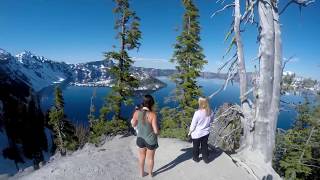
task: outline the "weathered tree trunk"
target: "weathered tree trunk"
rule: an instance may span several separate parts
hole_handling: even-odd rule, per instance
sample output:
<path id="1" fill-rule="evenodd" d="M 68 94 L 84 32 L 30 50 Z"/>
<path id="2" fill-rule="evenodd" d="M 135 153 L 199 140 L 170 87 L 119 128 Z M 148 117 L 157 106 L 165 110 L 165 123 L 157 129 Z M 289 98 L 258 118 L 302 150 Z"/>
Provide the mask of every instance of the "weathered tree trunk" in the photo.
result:
<path id="1" fill-rule="evenodd" d="M 240 88 L 241 106 L 244 116 L 242 120 L 244 133 L 241 142 L 241 148 L 239 151 L 240 158 L 243 154 L 242 160 L 246 162 L 248 166 L 252 169 L 255 175 L 260 179 L 268 175 L 272 175 L 274 179 L 278 179 L 279 177 L 272 168 L 272 163 L 273 151 L 275 144 L 275 134 L 277 121 L 279 110 L 280 90 L 280 86 L 282 71 L 282 53 L 279 21 L 279 17 L 276 5 L 270 0 L 258 1 L 258 9 L 260 25 L 260 34 L 259 38 L 260 42 L 259 51 L 259 77 L 257 80 L 257 94 L 256 101 L 252 108 L 249 105 L 248 101 L 246 101 L 246 94 L 247 88 L 242 48 L 239 30 L 239 21 L 240 13 L 239 0 L 235 0 L 235 18 L 234 29 L 237 46 L 238 61 L 239 65 Z"/>
<path id="2" fill-rule="evenodd" d="M 214 13 L 212 16 L 230 7 L 234 7 L 234 19 L 233 26 L 234 38 L 237 49 L 238 72 L 240 81 L 240 89 L 241 111 L 242 114 L 241 121 L 243 129 L 243 136 L 240 141 L 240 147 L 237 152 L 238 153 L 232 157 L 246 168 L 250 173 L 255 175 L 257 179 L 262 179 L 271 176 L 275 179 L 280 179 L 279 175 L 272 169 L 272 163 L 273 151 L 275 147 L 275 138 L 277 123 L 279 112 L 280 94 L 283 69 L 282 60 L 282 50 L 281 33 L 279 16 L 291 3 L 295 3 L 301 6 L 306 6 L 314 2 L 310 0 L 296 0 L 290 1 L 280 13 L 278 9 L 279 0 L 250 0 L 246 1 L 247 7 L 243 16 L 241 16 L 240 9 L 240 0 L 234 0 L 234 3 L 225 6 L 220 10 Z M 240 27 L 242 20 L 246 20 L 253 19 L 255 14 L 254 11 L 256 3 L 258 4 L 257 8 L 259 17 L 259 42 L 260 42 L 258 58 L 259 58 L 259 72 L 256 77 L 254 87 L 248 91 L 247 88 L 247 81 L 243 49 L 240 31 Z M 247 96 L 252 89 L 254 92 L 254 102 L 253 104 Z M 224 88 L 221 88 L 208 97 L 211 98 L 221 91 Z M 225 85 L 229 82 L 229 76 L 225 83 Z"/>
<path id="3" fill-rule="evenodd" d="M 275 136 L 276 132 L 279 109 L 281 87 L 282 75 L 283 74 L 282 61 L 283 57 L 282 56 L 282 50 L 281 31 L 280 26 L 279 13 L 277 3 L 278 5 L 278 0 L 275 0 L 273 6 L 273 14 L 274 22 L 273 20 L 274 25 L 275 41 L 275 46 L 274 44 L 275 51 L 274 68 L 273 91 L 271 107 L 271 114 L 273 115 L 272 120 L 273 118 L 272 125 L 272 130 L 271 128 L 272 133 L 270 137 L 271 137 L 271 148 L 272 152 L 275 147 Z"/>
<path id="4" fill-rule="evenodd" d="M 240 81 L 240 95 L 241 103 L 243 103 L 246 99 L 245 93 L 247 92 L 247 82 L 245 64 L 244 58 L 243 47 L 242 42 L 240 34 L 240 23 L 241 19 L 240 8 L 240 0 L 235 0 L 234 15 L 234 28 L 235 38 L 237 49 L 237 53 L 238 63 L 239 67 L 238 70 Z"/>
<path id="5" fill-rule="evenodd" d="M 57 133 L 57 146 L 59 151 L 62 156 L 66 155 L 66 151 L 64 147 L 64 142 L 62 136 L 60 126 L 60 122 L 59 124 L 54 126 L 55 130 Z"/>
<path id="6" fill-rule="evenodd" d="M 260 48 L 259 46 L 260 65 L 259 63 L 260 68 L 258 84 L 258 88 L 256 105 L 255 126 L 253 142 L 252 146 L 252 150 L 260 152 L 264 158 L 264 162 L 271 162 L 272 158 L 272 148 L 273 126 L 275 119 L 273 114 L 275 111 L 274 107 L 271 107 L 272 102 L 274 74 L 275 47 L 274 19 L 273 14 L 273 10 L 271 4 L 271 0 L 267 0 L 264 2 L 259 1 L 258 6 L 259 15 L 260 23 Z"/>
<path id="7" fill-rule="evenodd" d="M 235 37 L 235 41 L 237 49 L 238 70 L 239 78 L 240 92 L 241 108 L 244 115 L 245 116 L 241 117 L 241 121 L 243 129 L 243 136 L 241 139 L 241 148 L 244 148 L 252 143 L 252 136 L 250 132 L 252 119 L 251 110 L 248 102 L 246 93 L 247 91 L 247 83 L 246 70 L 244 56 L 242 40 L 241 38 L 240 31 L 241 16 L 240 9 L 240 0 L 235 0 L 234 5 L 234 26 L 233 26 Z"/>

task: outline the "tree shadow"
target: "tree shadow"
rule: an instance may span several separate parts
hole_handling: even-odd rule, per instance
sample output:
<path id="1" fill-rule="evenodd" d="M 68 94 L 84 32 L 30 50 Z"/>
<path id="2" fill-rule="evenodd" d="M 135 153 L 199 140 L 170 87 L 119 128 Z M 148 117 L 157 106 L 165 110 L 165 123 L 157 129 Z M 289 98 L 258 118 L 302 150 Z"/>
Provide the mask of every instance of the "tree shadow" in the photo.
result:
<path id="1" fill-rule="evenodd" d="M 169 170 L 173 168 L 177 165 L 183 162 L 192 158 L 192 148 L 186 148 L 179 150 L 183 152 L 182 154 L 181 154 L 176 158 L 174 160 L 163 166 L 154 172 L 154 176 L 156 176 L 156 175 L 164 172 Z"/>
<path id="2" fill-rule="evenodd" d="M 154 172 L 154 176 L 158 175 L 159 174 L 167 171 L 173 168 L 179 164 L 190 159 L 192 159 L 192 149 L 191 147 L 189 148 L 184 148 L 180 150 L 180 151 L 184 152 L 181 154 L 176 158 L 167 164 L 158 169 Z M 208 164 L 210 163 L 222 154 L 223 151 L 220 149 L 214 149 L 210 148 L 209 151 L 209 155 Z M 201 157 L 200 159 L 202 159 Z"/>

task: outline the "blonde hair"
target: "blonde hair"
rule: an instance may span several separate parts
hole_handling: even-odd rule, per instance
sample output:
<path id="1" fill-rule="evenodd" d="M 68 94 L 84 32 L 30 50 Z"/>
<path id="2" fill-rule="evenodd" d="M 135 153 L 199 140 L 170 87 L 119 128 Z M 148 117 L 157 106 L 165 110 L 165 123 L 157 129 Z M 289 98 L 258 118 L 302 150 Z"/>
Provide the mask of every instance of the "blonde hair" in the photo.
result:
<path id="1" fill-rule="evenodd" d="M 199 108 L 200 109 L 205 109 L 206 113 L 206 114 L 208 117 L 211 113 L 211 109 L 207 98 L 200 97 L 198 100 Z"/>

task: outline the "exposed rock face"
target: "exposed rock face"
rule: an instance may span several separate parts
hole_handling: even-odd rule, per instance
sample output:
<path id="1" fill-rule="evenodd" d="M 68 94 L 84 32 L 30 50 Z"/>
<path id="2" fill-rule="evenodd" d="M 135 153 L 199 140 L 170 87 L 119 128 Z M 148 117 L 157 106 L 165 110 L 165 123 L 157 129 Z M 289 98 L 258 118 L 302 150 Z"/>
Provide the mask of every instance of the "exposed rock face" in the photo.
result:
<path id="1" fill-rule="evenodd" d="M 236 152 L 234 151 L 239 148 L 241 132 L 241 126 L 240 115 L 237 110 L 232 109 L 232 104 L 225 103 L 220 107 L 219 108 L 215 116 L 215 120 L 212 125 L 210 130 L 210 134 L 208 142 L 210 146 L 214 147 L 218 147 L 226 152 L 232 153 Z"/>

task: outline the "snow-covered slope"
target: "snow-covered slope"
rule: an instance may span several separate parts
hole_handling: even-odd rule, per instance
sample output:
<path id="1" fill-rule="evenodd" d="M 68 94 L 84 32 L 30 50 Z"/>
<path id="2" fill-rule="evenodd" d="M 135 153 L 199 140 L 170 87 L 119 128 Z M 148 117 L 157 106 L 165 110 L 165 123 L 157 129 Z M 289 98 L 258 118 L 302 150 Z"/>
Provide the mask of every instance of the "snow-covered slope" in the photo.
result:
<path id="1" fill-rule="evenodd" d="M 24 52 L 13 57 L 10 53 L 4 51 L 4 50 L 0 49 L 0 60 L 2 69 L 8 73 L 14 79 L 18 78 L 22 80 L 26 83 L 36 91 L 38 91 L 45 87 L 52 85 L 52 84 L 61 82 L 68 78 L 71 74 L 68 65 L 62 62 L 55 62 L 47 59 L 43 57 L 37 56 L 27 51 Z"/>
<path id="2" fill-rule="evenodd" d="M 19 173 L 11 179 L 32 180 L 75 180 L 79 179 L 84 180 L 133 180 L 140 179 L 138 173 L 138 168 L 137 149 L 134 136 L 124 137 L 124 138 L 117 136 L 112 140 L 107 142 L 101 147 L 97 148 L 91 145 L 87 145 L 81 150 L 75 152 L 71 155 L 63 158 L 57 156 L 45 166 L 38 170 L 33 172 L 27 171 Z M 202 160 L 198 163 L 193 162 L 192 157 L 192 144 L 174 139 L 167 139 L 159 138 L 159 147 L 156 152 L 154 172 L 155 175 L 153 179 L 158 180 L 169 180 L 173 179 L 194 180 L 253 180 L 253 176 L 249 175 L 245 170 L 233 163 L 232 159 L 226 154 L 222 152 L 214 151 L 210 153 L 210 164 L 205 164 Z"/>
<path id="3" fill-rule="evenodd" d="M 110 71 L 111 68 L 114 64 L 110 61 L 97 61 L 93 62 L 85 63 L 74 64 L 76 65 L 71 65 L 71 67 L 73 74 L 73 78 L 74 80 L 70 83 L 76 86 L 104 86 L 111 87 L 113 86 L 115 82 Z M 140 81 L 140 86 L 135 90 L 156 90 L 164 86 L 165 86 L 165 84 L 159 80 L 153 77 L 147 73 L 143 71 L 138 68 L 133 67 L 131 70 L 132 75 Z"/>
<path id="4" fill-rule="evenodd" d="M 39 91 L 48 86 L 68 80 L 71 84 L 79 86 L 112 86 L 114 83 L 114 79 L 109 71 L 114 64 L 110 61 L 99 61 L 75 64 L 67 64 L 63 62 L 56 62 L 41 56 L 37 56 L 28 51 L 19 54 L 14 56 L 2 49 L 0 49 L 0 70 L 5 71 L 12 76 L 12 79 L 21 79 L 36 91 Z M 165 84 L 146 73 L 134 67 L 132 70 L 133 75 L 141 81 L 140 87 L 136 90 L 156 90 L 166 85 Z"/>

